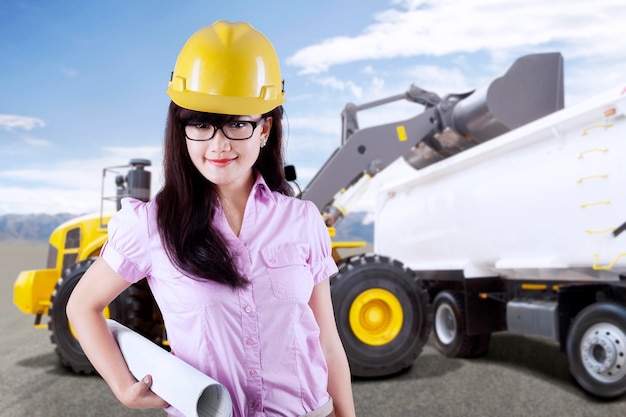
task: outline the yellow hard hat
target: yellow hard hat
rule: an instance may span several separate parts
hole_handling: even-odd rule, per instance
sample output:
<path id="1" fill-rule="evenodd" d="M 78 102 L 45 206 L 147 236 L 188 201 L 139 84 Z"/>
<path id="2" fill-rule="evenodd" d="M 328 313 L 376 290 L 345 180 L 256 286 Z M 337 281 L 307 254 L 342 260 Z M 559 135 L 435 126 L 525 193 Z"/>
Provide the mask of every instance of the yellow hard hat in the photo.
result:
<path id="1" fill-rule="evenodd" d="M 167 92 L 173 102 L 181 107 L 202 112 L 237 115 L 264 114 L 284 103 L 284 91 L 277 54 L 268 39 L 246 22 L 231 23 L 226 21 L 218 21 L 213 24 L 197 31 L 186 42 L 179 54 L 169 84 Z"/>

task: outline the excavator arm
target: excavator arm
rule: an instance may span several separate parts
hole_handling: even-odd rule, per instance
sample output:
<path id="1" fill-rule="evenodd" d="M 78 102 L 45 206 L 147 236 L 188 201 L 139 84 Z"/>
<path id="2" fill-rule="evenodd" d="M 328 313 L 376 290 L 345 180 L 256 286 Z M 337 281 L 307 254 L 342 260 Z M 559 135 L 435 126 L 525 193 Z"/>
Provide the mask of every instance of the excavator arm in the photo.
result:
<path id="1" fill-rule="evenodd" d="M 331 226 L 344 215 L 345 209 L 340 202 L 343 195 L 349 192 L 352 187 L 358 187 L 383 170 L 400 157 L 417 170 L 563 108 L 563 60 L 560 53 L 531 54 L 517 59 L 505 74 L 493 81 L 486 87 L 463 94 L 452 94 L 441 98 L 436 94 L 412 85 L 406 93 L 360 105 L 348 104 L 342 112 L 343 125 L 341 146 L 337 148 L 313 178 L 302 191 L 300 197 L 314 202 L 325 217 L 327 225 Z M 357 115 L 359 111 L 383 105 L 397 100 L 407 100 L 423 106 L 423 111 L 414 117 L 407 120 L 359 129 Z"/>

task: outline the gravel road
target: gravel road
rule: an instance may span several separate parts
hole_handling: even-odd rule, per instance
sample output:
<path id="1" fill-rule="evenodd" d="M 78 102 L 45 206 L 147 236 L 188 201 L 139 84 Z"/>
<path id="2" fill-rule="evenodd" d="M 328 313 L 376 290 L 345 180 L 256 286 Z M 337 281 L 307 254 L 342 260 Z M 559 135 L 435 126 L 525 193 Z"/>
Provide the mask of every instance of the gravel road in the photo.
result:
<path id="1" fill-rule="evenodd" d="M 602 401 L 587 396 L 569 376 L 566 359 L 555 344 L 503 333 L 493 336 L 490 352 L 486 357 L 475 360 L 454 360 L 443 357 L 429 344 L 410 370 L 396 377 L 373 380 L 355 380 L 353 385 L 358 417 L 395 416 L 525 416 L 571 416 L 623 416 L 626 409 L 626 397 L 611 401 Z M 34 317 L 22 314 L 14 305 L 12 299 L 12 286 L 20 270 L 44 268 L 47 252 L 47 245 L 6 244 L 0 244 L 0 330 L 4 336 L 1 340 L 0 373 L 0 417 L 103 417 L 166 416 L 162 410 L 139 411 L 126 409 L 118 403 L 104 382 L 98 376 L 80 376 L 72 374 L 59 365 L 47 331 L 33 329 Z"/>

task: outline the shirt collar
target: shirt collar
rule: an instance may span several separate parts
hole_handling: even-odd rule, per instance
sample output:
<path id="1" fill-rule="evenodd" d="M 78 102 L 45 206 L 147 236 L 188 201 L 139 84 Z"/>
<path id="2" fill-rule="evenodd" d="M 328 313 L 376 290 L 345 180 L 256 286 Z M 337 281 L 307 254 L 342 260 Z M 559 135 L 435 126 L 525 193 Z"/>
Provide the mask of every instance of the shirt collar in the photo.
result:
<path id="1" fill-rule="evenodd" d="M 253 191 L 255 199 L 267 199 L 275 201 L 275 197 L 265 181 L 262 175 L 257 170 L 256 180 L 253 187 Z"/>

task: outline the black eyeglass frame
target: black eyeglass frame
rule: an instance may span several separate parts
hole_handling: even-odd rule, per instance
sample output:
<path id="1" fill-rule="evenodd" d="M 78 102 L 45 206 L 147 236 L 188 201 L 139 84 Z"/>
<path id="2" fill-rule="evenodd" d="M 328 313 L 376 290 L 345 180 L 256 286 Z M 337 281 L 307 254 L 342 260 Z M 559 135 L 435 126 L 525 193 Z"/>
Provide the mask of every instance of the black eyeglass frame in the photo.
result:
<path id="1" fill-rule="evenodd" d="M 208 141 L 213 139 L 218 130 L 221 130 L 224 137 L 230 140 L 237 141 L 248 140 L 253 136 L 257 126 L 264 123 L 266 119 L 263 118 L 257 121 L 241 120 L 236 120 L 226 123 L 219 127 L 213 124 L 209 123 L 201 122 L 182 122 L 181 127 L 185 135 L 186 139 L 193 141 Z M 250 136 L 246 138 L 232 138 L 227 135 L 223 128 L 226 124 L 235 122 L 240 123 L 247 123 L 252 126 L 252 130 Z M 213 134 L 209 138 L 205 139 L 194 139 L 187 136 L 186 126 L 191 125 L 196 125 L 198 124 L 203 124 L 212 126 L 214 129 Z"/>

